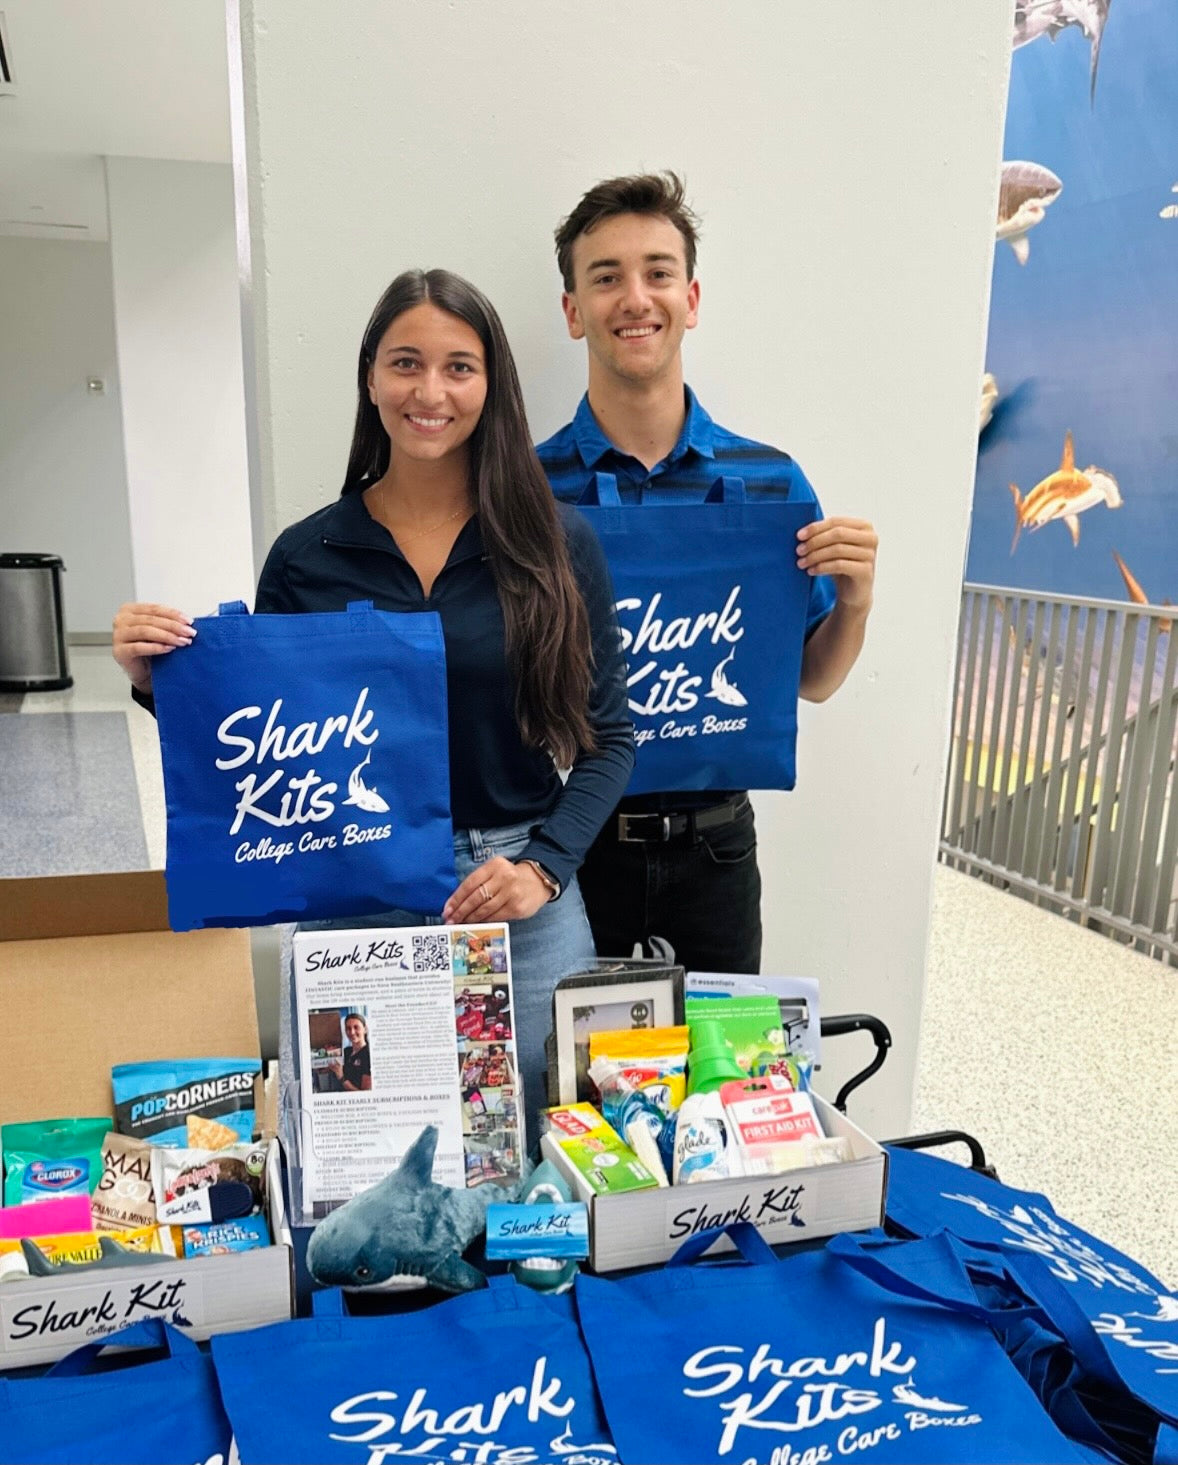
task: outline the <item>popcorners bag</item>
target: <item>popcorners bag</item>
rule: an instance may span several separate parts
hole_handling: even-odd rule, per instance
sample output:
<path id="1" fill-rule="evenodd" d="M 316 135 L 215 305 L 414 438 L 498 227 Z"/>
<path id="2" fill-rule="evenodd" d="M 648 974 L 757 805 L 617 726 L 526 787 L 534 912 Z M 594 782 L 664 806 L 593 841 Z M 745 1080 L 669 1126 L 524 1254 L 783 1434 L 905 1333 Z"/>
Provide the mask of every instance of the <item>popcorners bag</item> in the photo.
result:
<path id="1" fill-rule="evenodd" d="M 167 881 L 170 923 L 175 930 L 358 916 L 395 908 L 437 914 L 456 884 L 449 799 L 449 750 L 444 643 L 437 613 L 385 613 L 359 601 L 338 613 L 252 616 L 236 601 L 199 620 L 193 643 L 157 660 L 153 672 L 167 808 Z"/>

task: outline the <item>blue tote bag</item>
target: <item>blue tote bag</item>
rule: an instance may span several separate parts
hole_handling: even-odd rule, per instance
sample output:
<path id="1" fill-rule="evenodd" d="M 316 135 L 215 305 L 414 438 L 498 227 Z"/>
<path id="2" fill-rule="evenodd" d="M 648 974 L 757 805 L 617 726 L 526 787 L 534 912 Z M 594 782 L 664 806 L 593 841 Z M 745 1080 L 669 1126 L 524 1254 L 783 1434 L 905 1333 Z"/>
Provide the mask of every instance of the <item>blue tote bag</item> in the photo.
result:
<path id="1" fill-rule="evenodd" d="M 385 613 L 359 601 L 339 613 L 252 616 L 237 602 L 222 606 L 219 616 L 197 619 L 194 643 L 155 661 L 153 680 L 162 752 L 168 827 L 166 876 L 173 930 L 356 916 L 397 908 L 436 914 L 456 885 L 450 809 L 445 655 L 440 618 L 434 613 Z"/>
<path id="2" fill-rule="evenodd" d="M 891 1148 L 886 1213 L 889 1226 L 910 1236 L 926 1236 L 943 1229 L 993 1255 L 997 1251 L 1015 1264 L 1021 1258 L 1037 1258 L 1063 1298 L 1054 1309 L 1061 1327 L 1075 1347 L 1085 1346 L 1083 1319 L 1090 1325 L 1117 1374 L 1134 1395 L 1150 1404 L 1164 1422 L 1178 1418 L 1178 1298 L 1158 1278 L 1116 1249 L 1059 1216 L 1045 1196 L 1008 1187 L 989 1177 L 931 1155 Z M 1165 1422 L 1155 1459 L 1178 1462 L 1178 1434 Z M 1034 1282 L 1034 1272 L 1019 1272 L 1029 1286 Z"/>
<path id="3" fill-rule="evenodd" d="M 225 1465 L 230 1456 L 231 1430 L 219 1396 L 212 1359 L 182 1333 L 156 1319 L 149 1318 L 75 1351 L 40 1378 L 0 1381 L 0 1462 L 8 1465 L 154 1465 Z M 92 1372 L 100 1350 L 111 1346 L 165 1348 L 167 1356 L 150 1362 L 131 1363 L 114 1371 Z"/>
<path id="4" fill-rule="evenodd" d="M 624 1461 L 684 1465 L 734 1461 L 738 1465 L 811 1465 L 848 1458 L 874 1462 L 1041 1462 L 1056 1465 L 1095 1458 L 1069 1442 L 1048 1418 L 982 1319 L 880 1286 L 825 1249 L 778 1259 L 749 1222 L 726 1228 L 749 1264 L 689 1266 L 722 1232 L 706 1231 L 688 1241 L 665 1269 L 612 1282 L 579 1275 L 575 1295 L 610 1430 Z"/>
<path id="5" fill-rule="evenodd" d="M 1164 1433 L 1173 1428 L 1174 1419 L 1135 1391 L 1121 1375 L 1067 1288 L 1051 1274 L 1042 1258 L 1031 1253 L 968 1243 L 945 1230 L 925 1239 L 902 1241 L 879 1235 L 835 1237 L 829 1249 L 866 1275 L 913 1296 L 932 1297 L 985 1319 L 1050 1416 L 1070 1439 L 1093 1451 L 1097 1458 L 1172 1465 L 1175 1458 Z"/>
<path id="6" fill-rule="evenodd" d="M 796 564 L 796 533 L 817 516 L 816 504 L 746 501 L 743 479 L 720 477 L 703 504 L 621 504 L 614 475 L 597 473 L 578 505 L 598 533 L 611 571 L 628 670 L 628 697 L 638 745 L 636 767 L 627 792 L 790 788 L 794 787 L 798 691 L 811 579 Z"/>
<path id="7" fill-rule="evenodd" d="M 571 1296 L 544 1296 L 501 1276 L 488 1287 L 410 1314 L 352 1317 L 344 1315 L 341 1292 L 313 1293 L 316 1316 L 246 1333 L 214 1337 L 211 1348 L 242 1465 L 366 1465 L 405 1458 L 483 1465 L 524 1465 L 528 1461 L 612 1465 L 618 1459 L 602 1416 Z"/>

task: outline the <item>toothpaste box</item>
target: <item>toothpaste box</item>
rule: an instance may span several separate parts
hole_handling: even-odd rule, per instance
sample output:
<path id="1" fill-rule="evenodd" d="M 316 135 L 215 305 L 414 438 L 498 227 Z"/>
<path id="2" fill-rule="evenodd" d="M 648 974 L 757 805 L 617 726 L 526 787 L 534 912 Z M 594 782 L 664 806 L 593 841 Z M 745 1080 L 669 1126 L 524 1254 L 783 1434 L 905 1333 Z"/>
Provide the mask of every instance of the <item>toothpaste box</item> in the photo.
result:
<path id="1" fill-rule="evenodd" d="M 553 1158 L 553 1150 L 564 1156 L 566 1169 L 570 1165 L 582 1182 L 595 1195 L 617 1194 L 658 1187 L 657 1179 L 613 1129 L 589 1104 L 579 1103 L 545 1110 L 549 1130 L 542 1138 L 541 1147 L 544 1154 Z"/>

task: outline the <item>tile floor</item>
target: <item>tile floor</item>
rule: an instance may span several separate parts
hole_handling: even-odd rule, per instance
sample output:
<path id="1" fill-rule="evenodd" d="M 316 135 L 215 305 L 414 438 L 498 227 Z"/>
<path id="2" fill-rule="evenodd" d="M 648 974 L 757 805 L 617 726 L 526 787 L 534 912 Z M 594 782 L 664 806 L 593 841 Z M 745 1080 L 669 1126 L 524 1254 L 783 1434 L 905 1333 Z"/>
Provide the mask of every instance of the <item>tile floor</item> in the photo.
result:
<path id="1" fill-rule="evenodd" d="M 957 872 L 937 867 L 924 1021 L 912 1131 L 961 1127 L 978 1135 L 1003 1179 L 1048 1194 L 1061 1214 L 1125 1249 L 1173 1287 L 1178 1286 L 1178 972 Z M 130 702 L 126 683 L 104 647 L 71 650 L 75 687 L 69 692 L 3 699 L 0 713 L 108 712 L 124 714 L 149 867 L 163 867 L 164 805 L 155 724 Z M 277 1050 L 277 939 L 259 930 L 254 941 L 263 1045 Z M 0 806 L 0 837 L 11 841 L 15 824 Z M 995 1043 L 978 1042 L 978 1034 L 997 1033 Z"/>

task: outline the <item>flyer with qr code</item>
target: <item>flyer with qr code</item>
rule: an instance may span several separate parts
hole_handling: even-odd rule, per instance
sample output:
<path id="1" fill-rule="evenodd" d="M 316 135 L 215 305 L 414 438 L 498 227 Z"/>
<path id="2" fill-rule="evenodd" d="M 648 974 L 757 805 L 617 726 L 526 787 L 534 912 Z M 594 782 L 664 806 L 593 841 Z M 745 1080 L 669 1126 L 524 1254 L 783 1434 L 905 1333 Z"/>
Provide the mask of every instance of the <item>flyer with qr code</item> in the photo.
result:
<path id="1" fill-rule="evenodd" d="M 321 1214 L 373 1185 L 391 1171 L 427 1123 L 438 1127 L 438 1140 L 433 1177 L 440 1185 L 472 1187 L 489 1181 L 508 1185 L 519 1177 L 524 1147 L 512 1001 L 509 934 L 505 924 L 326 930 L 294 935 L 294 972 L 303 1116 L 303 1186 L 305 1199 Z"/>

